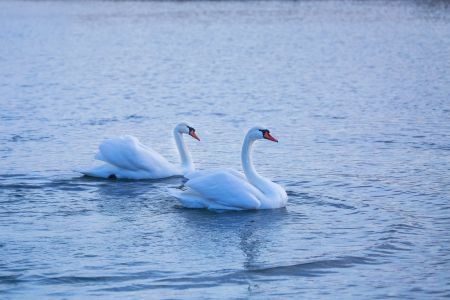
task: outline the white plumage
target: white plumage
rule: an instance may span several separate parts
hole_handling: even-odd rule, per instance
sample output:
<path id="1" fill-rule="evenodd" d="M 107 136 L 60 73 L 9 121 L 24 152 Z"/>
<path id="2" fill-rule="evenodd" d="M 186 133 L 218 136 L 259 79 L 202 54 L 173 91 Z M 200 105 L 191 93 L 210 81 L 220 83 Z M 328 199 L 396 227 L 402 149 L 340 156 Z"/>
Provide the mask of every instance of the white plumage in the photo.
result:
<path id="1" fill-rule="evenodd" d="M 198 139 L 193 128 L 182 122 L 174 128 L 174 136 L 181 159 L 181 166 L 177 166 L 169 162 L 160 154 L 151 148 L 141 143 L 136 137 L 130 136 L 125 136 L 113 138 L 104 141 L 99 147 L 99 151 L 95 157 L 97 159 L 105 162 L 107 164 L 80 172 L 88 176 L 107 178 L 146 179 L 157 179 L 180 175 L 190 172 L 194 172 L 195 168 L 189 153 L 182 137 L 182 134 L 188 134 Z"/>
<path id="2" fill-rule="evenodd" d="M 282 187 L 259 175 L 254 169 L 251 158 L 251 148 L 255 140 L 260 139 L 277 140 L 271 136 L 268 130 L 261 127 L 256 127 L 249 130 L 245 138 L 242 149 L 242 163 L 245 175 L 232 169 L 221 169 L 212 171 L 198 172 L 194 172 L 185 176 L 190 179 L 184 185 L 188 188 L 184 191 L 176 190 L 172 190 L 172 194 L 180 201 L 183 206 L 190 208 L 202 208 L 222 210 L 270 209 L 284 207 L 287 202 L 287 195 L 285 191 Z"/>

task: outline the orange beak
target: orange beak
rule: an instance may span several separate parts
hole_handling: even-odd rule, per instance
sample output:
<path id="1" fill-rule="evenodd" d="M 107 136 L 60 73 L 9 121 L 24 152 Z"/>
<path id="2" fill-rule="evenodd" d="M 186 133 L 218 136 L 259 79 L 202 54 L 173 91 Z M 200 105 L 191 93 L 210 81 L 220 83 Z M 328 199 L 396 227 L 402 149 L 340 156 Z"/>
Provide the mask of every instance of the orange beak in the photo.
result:
<path id="1" fill-rule="evenodd" d="M 200 141 L 199 137 L 196 135 L 195 131 L 190 131 L 189 134 L 191 136 L 195 139 L 199 141 Z"/>
<path id="2" fill-rule="evenodd" d="M 271 141 L 276 142 L 278 142 L 278 140 L 272 136 L 271 136 L 269 132 L 265 132 L 263 135 L 264 138 Z"/>

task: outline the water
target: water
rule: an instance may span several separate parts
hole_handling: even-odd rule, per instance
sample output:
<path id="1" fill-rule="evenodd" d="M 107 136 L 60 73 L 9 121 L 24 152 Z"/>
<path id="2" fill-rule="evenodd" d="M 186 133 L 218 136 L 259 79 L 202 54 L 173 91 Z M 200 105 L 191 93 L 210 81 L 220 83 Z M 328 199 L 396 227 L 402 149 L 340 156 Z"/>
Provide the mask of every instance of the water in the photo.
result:
<path id="1" fill-rule="evenodd" d="M 107 299 L 161 298 L 278 298 L 340 299 L 435 298 L 450 296 L 450 203 L 450 43 L 450 7 L 446 1 L 194 2 L 167 2 L 1 1 L 0 8 L 0 295 L 1 299 L 54 298 L 77 299 L 97 296 Z M 229 166 L 240 169 L 240 146 L 246 130 L 256 124 L 265 124 L 281 143 L 257 143 L 254 160 L 259 172 L 285 186 L 289 196 L 288 207 L 279 210 L 221 213 L 181 208 L 165 189 L 182 185 L 182 178 L 154 181 L 123 181 L 82 178 L 73 169 L 94 166 L 96 148 L 103 139 L 121 134 L 133 134 L 174 162 L 178 160 L 170 132 L 175 124 L 185 120 L 194 125 L 202 141 L 187 140 L 199 169 Z"/>

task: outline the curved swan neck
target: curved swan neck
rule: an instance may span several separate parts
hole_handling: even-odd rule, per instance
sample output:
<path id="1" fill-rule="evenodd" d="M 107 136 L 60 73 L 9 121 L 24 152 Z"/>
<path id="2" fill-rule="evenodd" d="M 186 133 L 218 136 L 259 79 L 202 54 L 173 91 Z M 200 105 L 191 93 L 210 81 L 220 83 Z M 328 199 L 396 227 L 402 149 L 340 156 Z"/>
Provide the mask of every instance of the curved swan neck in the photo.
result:
<path id="1" fill-rule="evenodd" d="M 268 181 L 257 173 L 253 165 L 252 158 L 252 152 L 251 154 L 253 144 L 255 140 L 246 135 L 243 144 L 241 154 L 242 166 L 245 174 L 249 182 L 263 192 L 266 193 L 270 188 L 268 185 Z"/>
<path id="2" fill-rule="evenodd" d="M 182 134 L 176 129 L 174 129 L 173 133 L 178 151 L 180 156 L 181 161 L 181 165 L 183 173 L 194 171 L 195 167 L 190 154 L 184 141 Z"/>

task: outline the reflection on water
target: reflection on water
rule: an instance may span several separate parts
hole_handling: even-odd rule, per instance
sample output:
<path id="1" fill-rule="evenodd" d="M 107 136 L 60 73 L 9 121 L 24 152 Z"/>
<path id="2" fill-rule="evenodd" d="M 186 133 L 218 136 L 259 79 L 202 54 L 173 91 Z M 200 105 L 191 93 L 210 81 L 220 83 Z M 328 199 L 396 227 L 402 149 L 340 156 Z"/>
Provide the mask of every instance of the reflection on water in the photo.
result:
<path id="1" fill-rule="evenodd" d="M 0 288 L 3 298 L 100 298 L 114 299 L 157 298 L 294 298 L 301 294 L 306 298 L 353 299 L 442 297 L 450 295 L 448 219 L 450 134 L 448 37 L 450 33 L 448 1 L 270 1 L 264 2 L 186 1 L 0 1 L 0 231 Z M 93 167 L 98 144 L 106 138 L 124 134 L 134 135 L 174 163 L 179 162 L 170 131 L 180 120 L 192 123 L 203 140 L 198 143 L 186 142 L 199 169 L 226 167 L 240 169 L 241 141 L 247 129 L 259 123 L 270 128 L 280 144 L 256 143 L 253 157 L 258 172 L 285 186 L 290 199 L 286 209 L 248 212 L 214 212 L 182 208 L 166 189 L 182 186 L 182 177 L 153 181 L 100 180 L 81 177 L 71 170 Z"/>
<path id="2" fill-rule="evenodd" d="M 283 222 L 282 222 L 287 213 L 286 208 L 269 211 L 259 211 L 252 216 L 251 220 L 244 224 L 241 224 L 239 236 L 240 237 L 240 241 L 239 245 L 245 256 L 245 260 L 243 265 L 244 269 L 252 270 L 260 267 L 260 261 L 258 258 L 261 248 L 271 247 L 266 243 L 270 243 L 271 238 L 270 235 L 275 235 L 282 231 Z"/>
<path id="3" fill-rule="evenodd" d="M 246 258 L 243 265 L 244 269 L 252 269 L 252 266 L 255 266 L 257 263 L 258 256 L 262 241 L 257 239 L 253 235 L 255 231 L 255 227 L 251 225 L 247 225 L 240 233 L 240 247 L 245 255 Z"/>

